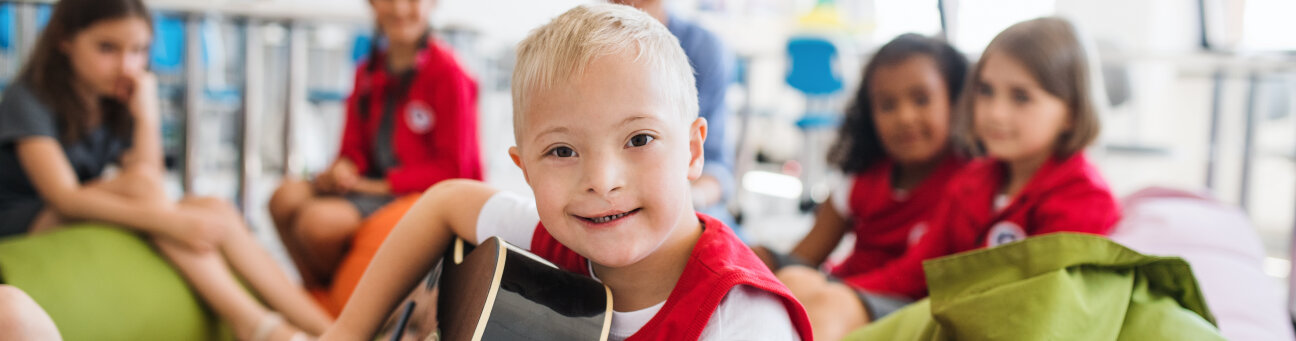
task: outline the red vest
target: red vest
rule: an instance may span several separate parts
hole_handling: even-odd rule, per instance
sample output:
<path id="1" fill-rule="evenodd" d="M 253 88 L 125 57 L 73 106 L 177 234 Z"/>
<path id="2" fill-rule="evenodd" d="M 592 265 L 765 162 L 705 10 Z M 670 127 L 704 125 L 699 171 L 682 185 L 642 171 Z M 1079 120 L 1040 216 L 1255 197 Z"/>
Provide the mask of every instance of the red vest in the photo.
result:
<path id="1" fill-rule="evenodd" d="M 853 252 L 831 271 L 832 275 L 842 278 L 870 271 L 901 257 L 909 247 L 917 242 L 930 226 L 933 210 L 944 198 L 946 186 L 954 174 L 966 164 L 965 160 L 952 155 L 946 157 L 923 181 L 899 198 L 892 189 L 891 181 L 894 164 L 891 160 L 883 160 L 855 176 L 849 199 L 853 229 L 856 238 Z"/>
<path id="2" fill-rule="evenodd" d="M 693 250 L 680 278 L 659 312 L 637 332 L 626 340 L 695 340 L 700 336 L 711 316 L 729 291 L 737 285 L 747 285 L 773 294 L 780 298 L 802 339 L 812 341 L 810 325 L 805 310 L 784 285 L 779 282 L 768 269 L 733 233 L 727 226 L 714 218 L 698 213 L 698 218 L 704 226 L 704 230 Z M 540 223 L 535 230 L 530 251 L 553 262 L 563 269 L 589 276 L 587 259 L 561 244 Z"/>
<path id="3" fill-rule="evenodd" d="M 921 261 L 1018 240 L 1031 236 L 1063 231 L 1107 235 L 1120 217 L 1120 209 L 1108 186 L 1099 173 L 1080 152 L 1064 159 L 1054 157 L 1047 161 L 1003 210 L 996 211 L 992 205 L 1005 177 L 1005 164 L 987 159 L 971 162 L 951 180 L 946 199 L 931 229 L 900 259 L 874 271 L 846 279 L 847 284 L 870 291 L 919 298 L 926 296 L 926 283 Z"/>
<path id="4" fill-rule="evenodd" d="M 464 71 L 449 48 L 434 39 L 429 39 L 428 45 L 416 56 L 415 75 L 407 90 L 397 103 L 394 111 L 392 144 L 399 165 L 387 171 L 386 178 L 393 193 L 397 195 L 421 191 L 442 180 L 453 178 L 483 179 L 478 140 L 477 105 L 477 85 L 471 76 Z M 357 68 L 354 91 L 348 100 L 345 126 L 339 154 L 356 164 L 360 173 L 364 174 L 371 167 L 369 155 L 373 149 L 373 142 L 380 125 L 388 93 L 400 88 L 400 78 L 387 73 L 384 53 L 380 51 Z"/>

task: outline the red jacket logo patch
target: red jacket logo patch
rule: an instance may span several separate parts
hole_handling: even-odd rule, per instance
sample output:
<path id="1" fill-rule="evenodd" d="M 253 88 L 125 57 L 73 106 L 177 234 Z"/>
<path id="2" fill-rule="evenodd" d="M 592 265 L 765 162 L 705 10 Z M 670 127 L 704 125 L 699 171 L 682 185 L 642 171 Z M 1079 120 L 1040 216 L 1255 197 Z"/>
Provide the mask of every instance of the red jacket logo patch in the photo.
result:
<path id="1" fill-rule="evenodd" d="M 435 123 L 435 119 L 431 108 L 421 101 L 412 101 L 407 105 L 406 112 L 406 118 L 407 126 L 414 132 L 418 134 L 423 134 L 429 132 Z"/>
<path id="2" fill-rule="evenodd" d="M 987 234 L 986 241 L 986 247 L 993 247 L 1025 239 L 1027 235 L 1023 228 L 1012 222 L 1008 221 L 1003 221 L 994 225 Z"/>

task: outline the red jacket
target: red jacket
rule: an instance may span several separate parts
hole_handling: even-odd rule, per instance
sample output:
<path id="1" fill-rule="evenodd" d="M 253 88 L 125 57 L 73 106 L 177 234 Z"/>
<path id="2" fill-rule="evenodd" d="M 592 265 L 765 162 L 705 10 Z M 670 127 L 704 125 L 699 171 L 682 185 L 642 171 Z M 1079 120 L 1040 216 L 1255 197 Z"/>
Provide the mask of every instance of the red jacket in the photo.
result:
<path id="1" fill-rule="evenodd" d="M 427 46 L 416 56 L 415 75 L 405 96 L 398 102 L 394 111 L 392 144 L 399 165 L 387 170 L 386 177 L 392 192 L 397 195 L 421 191 L 442 180 L 453 178 L 482 179 L 477 120 L 477 87 L 474 79 L 464 71 L 455 58 L 451 49 L 434 39 L 429 39 Z M 357 68 L 354 91 L 348 100 L 345 126 L 339 154 L 355 163 L 361 175 L 368 171 L 374 136 L 378 132 L 386 96 L 400 86 L 399 77 L 388 74 L 383 53 L 378 52 Z M 361 110 L 361 104 L 367 104 L 367 110 Z"/>
<path id="2" fill-rule="evenodd" d="M 693 250 L 682 274 L 660 311 L 646 324 L 627 340 L 696 340 L 700 336 L 711 316 L 729 291 L 737 285 L 745 285 L 774 294 L 781 299 L 802 340 L 812 341 L 809 320 L 803 307 L 756 256 L 720 221 L 702 214 L 696 214 L 705 228 Z M 541 223 L 535 230 L 530 251 L 553 262 L 564 269 L 589 276 L 586 258 L 565 247 L 550 235 Z"/>
<path id="3" fill-rule="evenodd" d="M 1118 204 L 1096 168 L 1080 153 L 1064 159 L 1052 158 L 1043 165 L 1013 200 L 1002 211 L 994 212 L 993 203 L 1005 176 L 1005 164 L 992 160 L 977 160 L 965 167 L 951 182 L 936 224 L 900 259 L 874 271 L 844 279 L 851 286 L 873 292 L 919 298 L 926 296 L 927 287 L 922 262 L 930 259 L 1018 240 L 1031 236 L 1064 231 L 1107 235 L 1120 217 Z"/>
<path id="4" fill-rule="evenodd" d="M 842 278 L 871 271 L 902 256 L 909 247 L 917 242 L 931 224 L 932 208 L 942 202 L 949 179 L 968 162 L 950 154 L 922 182 L 899 198 L 892 189 L 891 181 L 894 164 L 890 159 L 881 161 L 855 176 L 849 199 L 851 221 L 854 226 L 855 244 L 853 252 L 830 272 L 835 276 Z"/>

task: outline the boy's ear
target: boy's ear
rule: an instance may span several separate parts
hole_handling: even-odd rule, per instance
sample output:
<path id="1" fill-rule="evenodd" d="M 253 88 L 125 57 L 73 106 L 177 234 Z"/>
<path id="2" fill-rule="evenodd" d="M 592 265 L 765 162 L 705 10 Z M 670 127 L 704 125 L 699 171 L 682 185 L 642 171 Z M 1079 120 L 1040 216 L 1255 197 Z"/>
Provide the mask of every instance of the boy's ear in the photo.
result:
<path id="1" fill-rule="evenodd" d="M 696 180 L 700 177 L 705 163 L 704 146 L 708 131 L 707 122 L 705 118 L 697 117 L 690 126 L 689 139 L 689 146 L 690 154 L 688 178 L 690 182 Z"/>
<path id="2" fill-rule="evenodd" d="M 526 168 L 521 161 L 520 153 L 518 147 L 513 146 L 508 149 L 509 155 L 513 162 L 522 172 L 524 176 L 524 180 L 530 185 L 529 176 Z"/>

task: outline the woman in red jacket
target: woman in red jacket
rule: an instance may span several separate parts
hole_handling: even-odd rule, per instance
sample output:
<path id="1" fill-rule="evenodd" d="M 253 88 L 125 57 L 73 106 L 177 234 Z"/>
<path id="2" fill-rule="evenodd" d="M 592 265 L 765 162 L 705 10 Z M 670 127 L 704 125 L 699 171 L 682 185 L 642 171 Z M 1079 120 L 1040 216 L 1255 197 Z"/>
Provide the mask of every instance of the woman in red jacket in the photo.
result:
<path id="1" fill-rule="evenodd" d="M 363 219 L 400 195 L 420 192 L 441 180 L 456 178 L 482 179 L 477 130 L 477 88 L 475 82 L 459 63 L 448 46 L 432 37 L 428 22 L 435 0 L 371 0 L 379 34 L 369 58 L 357 68 L 354 90 L 347 103 L 346 122 L 338 158 L 312 181 L 287 180 L 270 200 L 270 211 L 281 237 L 308 287 L 323 287 L 346 251 L 348 242 Z"/>

